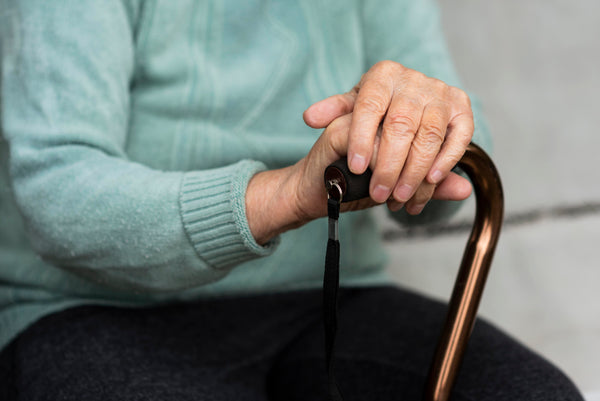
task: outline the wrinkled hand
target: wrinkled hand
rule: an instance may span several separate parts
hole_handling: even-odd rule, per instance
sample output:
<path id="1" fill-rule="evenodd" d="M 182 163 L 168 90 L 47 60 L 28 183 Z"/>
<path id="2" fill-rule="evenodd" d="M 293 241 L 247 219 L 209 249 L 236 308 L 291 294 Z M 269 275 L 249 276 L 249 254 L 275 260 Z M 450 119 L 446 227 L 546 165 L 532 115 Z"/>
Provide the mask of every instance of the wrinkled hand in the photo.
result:
<path id="1" fill-rule="evenodd" d="M 336 119 L 330 123 L 313 146 L 307 156 L 300 160 L 296 165 L 292 166 L 287 179 L 288 187 L 283 192 L 289 194 L 293 194 L 291 207 L 297 217 L 296 221 L 301 224 L 326 215 L 326 192 L 324 186 L 323 175 L 326 167 L 346 154 L 350 139 L 350 130 L 354 119 L 353 112 Z M 447 179 L 442 181 L 434 192 L 435 199 L 453 199 L 456 195 L 455 187 L 465 179 L 457 175 L 450 175 Z M 342 204 L 342 211 L 357 210 L 374 206 L 381 203 L 371 198 Z M 462 200 L 470 193 L 470 185 L 467 180 L 467 191 L 463 191 Z"/>
<path id="2" fill-rule="evenodd" d="M 312 128 L 326 128 L 306 156 L 293 166 L 258 173 L 249 182 L 246 194 L 246 212 L 251 232 L 259 244 L 263 244 L 275 235 L 300 226 L 312 220 L 326 215 L 326 195 L 323 182 L 324 169 L 340 157 L 348 155 L 350 169 L 357 174 L 363 173 L 369 165 L 373 171 L 370 187 L 370 198 L 342 205 L 342 211 L 366 208 L 385 201 L 393 212 L 404 205 L 409 214 L 419 214 L 431 198 L 443 200 L 463 200 L 471 194 L 471 185 L 467 180 L 450 171 L 462 156 L 473 135 L 473 117 L 468 96 L 459 89 L 393 62 L 385 61 L 374 65 L 362 78 L 359 84 L 346 94 L 333 96 L 312 105 L 304 113 L 305 122 Z"/>
<path id="3" fill-rule="evenodd" d="M 352 114 L 346 114 L 336 119 L 330 123 L 312 147 L 308 154 L 294 165 L 275 170 L 269 170 L 258 173 L 252 177 L 247 187 L 245 200 L 246 206 L 246 213 L 250 230 L 258 243 L 263 244 L 275 236 L 288 230 L 296 228 L 317 218 L 327 216 L 327 198 L 324 182 L 324 172 L 327 166 L 346 154 L 352 118 Z M 342 211 L 359 209 L 372 206 L 378 203 L 369 198 L 363 200 L 342 204 Z"/>
<path id="4" fill-rule="evenodd" d="M 471 187 L 467 180 L 450 171 L 461 158 L 472 137 L 474 128 L 472 111 L 469 98 L 462 90 L 391 61 L 384 61 L 376 64 L 364 75 L 358 85 L 346 94 L 336 95 L 313 104 L 304 113 L 304 121 L 313 128 L 327 128 L 323 136 L 330 137 L 331 142 L 339 141 L 335 148 L 340 157 L 347 154 L 351 171 L 357 174 L 363 173 L 370 164 L 373 172 L 370 188 L 370 195 L 374 203 L 387 202 L 390 209 L 395 211 L 404 206 L 409 214 L 419 214 L 430 199 L 461 200 L 470 195 Z M 341 124 L 349 124 L 347 138 L 342 141 L 343 134 L 334 134 L 328 131 L 339 131 Z M 344 115 L 343 122 L 337 122 L 336 118 Z"/>

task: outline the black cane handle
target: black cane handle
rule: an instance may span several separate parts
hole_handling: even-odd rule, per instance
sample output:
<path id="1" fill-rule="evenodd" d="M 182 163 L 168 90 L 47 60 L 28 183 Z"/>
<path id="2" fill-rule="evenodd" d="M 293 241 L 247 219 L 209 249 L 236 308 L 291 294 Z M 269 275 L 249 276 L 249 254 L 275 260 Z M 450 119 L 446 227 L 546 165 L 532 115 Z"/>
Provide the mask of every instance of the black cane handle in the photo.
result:
<path id="1" fill-rule="evenodd" d="M 338 185 L 342 195 L 341 203 L 349 202 L 365 198 L 369 196 L 369 185 L 372 175 L 371 169 L 367 169 L 364 173 L 359 175 L 352 173 L 348 167 L 347 158 L 343 157 L 327 167 L 324 175 L 325 185 L 328 191 L 334 185 Z"/>

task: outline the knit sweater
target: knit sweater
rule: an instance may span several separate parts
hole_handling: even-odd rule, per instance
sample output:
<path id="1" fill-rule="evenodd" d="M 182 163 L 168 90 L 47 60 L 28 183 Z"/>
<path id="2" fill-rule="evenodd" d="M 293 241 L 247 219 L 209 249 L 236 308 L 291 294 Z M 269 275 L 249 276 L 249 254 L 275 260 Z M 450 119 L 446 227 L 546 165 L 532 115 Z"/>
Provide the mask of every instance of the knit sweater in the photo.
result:
<path id="1" fill-rule="evenodd" d="M 47 314 L 80 304 L 147 305 L 226 295 L 309 288 L 321 285 L 327 228 L 322 219 L 285 233 L 261 247 L 251 236 L 245 212 L 245 192 L 249 179 L 258 171 L 290 165 L 305 155 L 321 132 L 304 126 L 300 114 L 311 104 L 330 95 L 350 90 L 370 66 L 381 59 L 394 60 L 454 85 L 459 85 L 444 43 L 436 7 L 432 1 L 383 1 L 176 0 L 123 1 L 119 0 L 0 0 L 1 117 L 0 163 L 0 349 L 32 322 Z M 384 272 L 385 257 L 371 211 L 344 214 L 340 224 L 342 248 L 342 285 L 376 285 L 389 281 Z M 432 220 L 446 213 L 447 205 L 437 203 L 413 221 Z M 476 121 L 476 141 L 487 146 L 480 121 Z"/>

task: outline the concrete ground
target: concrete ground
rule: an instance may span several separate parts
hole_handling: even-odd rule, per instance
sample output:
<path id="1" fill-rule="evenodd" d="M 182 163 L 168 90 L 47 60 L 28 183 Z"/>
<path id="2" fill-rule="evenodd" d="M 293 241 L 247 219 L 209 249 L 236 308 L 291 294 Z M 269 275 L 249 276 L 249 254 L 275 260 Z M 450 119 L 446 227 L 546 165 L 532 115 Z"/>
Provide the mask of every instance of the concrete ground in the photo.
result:
<path id="1" fill-rule="evenodd" d="M 543 0 L 483 2 L 464 0 L 446 0 L 441 3 L 448 41 L 466 89 L 477 94 L 482 102 L 495 140 L 494 158 L 502 175 L 505 189 L 507 222 L 503 231 L 482 305 L 481 314 L 561 367 L 578 385 L 589 400 L 600 400 L 600 276 L 598 248 L 600 241 L 600 175 L 597 158 L 600 141 L 599 129 L 600 55 L 600 2 L 592 0 L 554 1 Z M 448 298 L 468 232 L 459 228 L 448 235 L 439 230 L 425 230 L 409 233 L 395 226 L 386 225 L 387 246 L 392 255 L 391 267 L 398 282 L 437 297 Z M 472 218 L 472 201 L 449 225 L 453 227 Z"/>

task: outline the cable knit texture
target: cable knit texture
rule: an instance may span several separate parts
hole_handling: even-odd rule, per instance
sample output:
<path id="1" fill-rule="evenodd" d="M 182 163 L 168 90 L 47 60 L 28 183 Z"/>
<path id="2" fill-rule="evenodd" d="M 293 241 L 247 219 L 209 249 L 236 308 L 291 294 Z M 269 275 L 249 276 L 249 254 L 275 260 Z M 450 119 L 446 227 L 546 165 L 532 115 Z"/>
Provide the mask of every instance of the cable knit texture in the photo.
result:
<path id="1" fill-rule="evenodd" d="M 386 57 L 458 86 L 442 35 L 434 1 L 344 1 L 214 0 L 207 1 L 133 0 L 0 0 L 0 122 L 0 347 L 34 321 L 51 312 L 81 304 L 146 305 L 234 294 L 250 294 L 320 286 L 327 230 L 324 220 L 318 220 L 260 247 L 251 236 L 245 214 L 245 192 L 249 179 L 260 170 L 289 166 L 304 156 L 321 133 L 303 124 L 301 111 L 317 100 L 349 90 L 372 64 Z M 369 211 L 345 215 L 339 225 L 343 244 L 341 284 L 370 285 L 386 283 L 384 256 L 375 222 Z M 484 126 L 477 117 L 476 141 L 487 146 Z M 441 218 L 445 208 L 433 207 L 427 212 L 428 220 Z"/>

